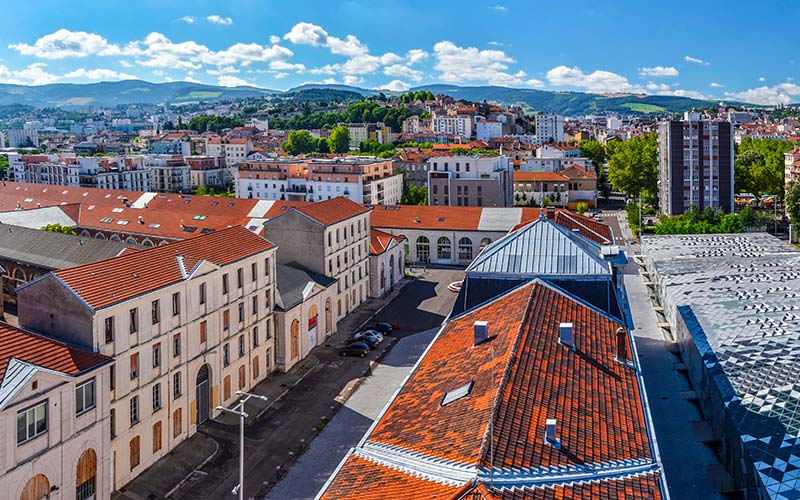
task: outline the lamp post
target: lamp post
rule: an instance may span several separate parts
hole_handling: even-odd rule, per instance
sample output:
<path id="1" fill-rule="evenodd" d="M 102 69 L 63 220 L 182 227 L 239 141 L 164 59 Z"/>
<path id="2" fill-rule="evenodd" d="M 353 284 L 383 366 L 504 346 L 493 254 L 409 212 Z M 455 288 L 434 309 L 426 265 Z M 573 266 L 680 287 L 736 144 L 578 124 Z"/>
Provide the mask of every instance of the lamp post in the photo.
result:
<path id="1" fill-rule="evenodd" d="M 244 500 L 243 484 L 244 478 L 244 435 L 245 419 L 249 416 L 244 410 L 245 403 L 251 398 L 257 398 L 266 401 L 267 397 L 242 391 L 236 391 L 236 395 L 243 396 L 239 401 L 238 410 L 231 409 L 221 406 L 217 406 L 215 410 L 239 416 L 240 422 L 240 445 L 239 468 L 239 484 L 232 490 L 232 494 L 238 494 L 239 500 Z"/>

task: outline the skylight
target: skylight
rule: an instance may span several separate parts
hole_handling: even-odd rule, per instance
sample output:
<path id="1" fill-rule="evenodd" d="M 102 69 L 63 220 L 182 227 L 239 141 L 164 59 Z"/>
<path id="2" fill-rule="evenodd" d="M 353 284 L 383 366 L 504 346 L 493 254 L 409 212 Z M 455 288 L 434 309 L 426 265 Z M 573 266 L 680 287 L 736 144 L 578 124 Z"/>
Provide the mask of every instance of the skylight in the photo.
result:
<path id="1" fill-rule="evenodd" d="M 442 399 L 441 406 L 447 405 L 470 394 L 472 389 L 474 385 L 474 381 L 470 381 L 468 384 L 464 385 L 446 393 Z"/>
<path id="2" fill-rule="evenodd" d="M 194 215 L 194 220 L 201 220 L 201 221 L 206 219 L 208 217 L 205 215 L 196 215 L 195 217 Z"/>
<path id="3" fill-rule="evenodd" d="M 100 219 L 100 222 L 103 223 L 111 223 L 113 220 L 113 218 L 107 217 Z"/>
<path id="4" fill-rule="evenodd" d="M 119 225 L 127 225 L 129 224 L 129 220 L 127 220 L 121 219 L 117 221 L 118 226 Z"/>
<path id="5" fill-rule="evenodd" d="M 183 231 L 186 232 L 195 232 L 197 229 L 197 227 L 189 226 L 183 226 Z"/>
<path id="6" fill-rule="evenodd" d="M 112 211 L 114 213 L 121 213 L 125 210 L 122 208 L 113 208 Z"/>

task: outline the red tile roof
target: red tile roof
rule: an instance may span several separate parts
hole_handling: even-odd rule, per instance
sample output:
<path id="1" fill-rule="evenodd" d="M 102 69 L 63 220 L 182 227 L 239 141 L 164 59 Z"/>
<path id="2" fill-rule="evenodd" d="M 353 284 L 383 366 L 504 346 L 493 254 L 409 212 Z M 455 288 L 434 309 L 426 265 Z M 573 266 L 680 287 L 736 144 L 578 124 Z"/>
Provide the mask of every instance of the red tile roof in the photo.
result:
<path id="1" fill-rule="evenodd" d="M 376 206 L 371 212 L 371 226 L 381 228 L 388 228 L 469 230 L 477 230 L 483 210 L 481 207 L 456 207 L 400 205 L 398 206 Z"/>
<path id="2" fill-rule="evenodd" d="M 560 171 L 560 174 L 569 179 L 577 179 L 596 180 L 597 178 L 596 172 L 593 169 L 589 170 L 576 164 L 574 164 Z"/>
<path id="3" fill-rule="evenodd" d="M 106 362 L 111 358 L 77 347 L 69 345 L 57 340 L 47 337 L 0 322 L 0 381 L 5 375 L 6 369 L 11 358 L 13 358 L 48 369 L 71 375 L 76 375 Z"/>
<path id="4" fill-rule="evenodd" d="M 658 475 L 651 473 L 616 479 L 610 479 L 602 481 L 592 481 L 564 486 L 508 489 L 493 494 L 488 492 L 472 496 L 468 495 L 462 498 L 470 500 L 626 500 L 658 500 L 662 498 Z"/>
<path id="5" fill-rule="evenodd" d="M 514 171 L 514 182 L 566 182 L 568 179 L 559 173 L 543 171 Z"/>
<path id="6" fill-rule="evenodd" d="M 132 253 L 126 253 L 118 257 L 81 266 L 57 271 L 52 273 L 94 309 L 99 309 L 178 282 L 185 279 L 178 262 L 178 256 L 183 256 L 187 274 L 199 260 L 206 260 L 218 265 L 226 265 L 273 248 L 273 244 L 240 226 L 231 228 L 206 235 Z M 26 286 L 36 286 L 34 282 Z"/>
<path id="7" fill-rule="evenodd" d="M 381 254 L 387 250 L 392 240 L 399 242 L 397 243 L 402 243 L 402 238 L 376 229 L 371 229 L 370 250 L 370 254 L 377 255 Z"/>
<path id="8" fill-rule="evenodd" d="M 326 226 L 334 224 L 369 211 L 369 209 L 344 197 L 339 197 L 315 203 L 311 203 L 295 207 L 295 210 L 305 215 Z"/>

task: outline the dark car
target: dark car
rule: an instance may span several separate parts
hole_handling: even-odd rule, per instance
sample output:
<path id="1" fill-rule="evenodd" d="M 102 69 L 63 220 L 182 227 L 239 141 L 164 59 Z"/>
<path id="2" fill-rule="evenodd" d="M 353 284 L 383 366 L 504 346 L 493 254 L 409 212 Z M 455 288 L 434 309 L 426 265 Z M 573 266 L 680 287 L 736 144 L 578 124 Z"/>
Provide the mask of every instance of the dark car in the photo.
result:
<path id="1" fill-rule="evenodd" d="M 368 345 L 370 349 L 374 349 L 375 348 L 379 345 L 381 341 L 376 337 L 371 335 L 365 335 L 359 339 L 359 342 L 362 342 Z"/>
<path id="2" fill-rule="evenodd" d="M 370 347 L 367 343 L 363 342 L 354 342 L 347 345 L 341 352 L 341 356 L 357 356 L 364 357 L 369 353 Z"/>
<path id="3" fill-rule="evenodd" d="M 369 328 L 377 331 L 383 334 L 387 334 L 393 330 L 393 328 L 392 324 L 385 322 L 379 322 L 370 327 Z"/>

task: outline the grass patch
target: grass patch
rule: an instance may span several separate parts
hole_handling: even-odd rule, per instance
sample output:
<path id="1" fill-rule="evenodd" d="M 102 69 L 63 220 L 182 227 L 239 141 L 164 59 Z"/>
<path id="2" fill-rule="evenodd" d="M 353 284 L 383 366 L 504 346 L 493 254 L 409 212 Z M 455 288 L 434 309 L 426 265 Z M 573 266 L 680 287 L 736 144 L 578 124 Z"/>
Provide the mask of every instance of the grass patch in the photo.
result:
<path id="1" fill-rule="evenodd" d="M 635 112 L 646 113 L 655 113 L 662 112 L 666 111 L 666 108 L 656 105 L 644 103 L 625 103 L 620 105 Z"/>

